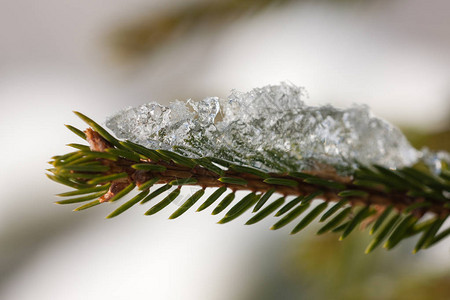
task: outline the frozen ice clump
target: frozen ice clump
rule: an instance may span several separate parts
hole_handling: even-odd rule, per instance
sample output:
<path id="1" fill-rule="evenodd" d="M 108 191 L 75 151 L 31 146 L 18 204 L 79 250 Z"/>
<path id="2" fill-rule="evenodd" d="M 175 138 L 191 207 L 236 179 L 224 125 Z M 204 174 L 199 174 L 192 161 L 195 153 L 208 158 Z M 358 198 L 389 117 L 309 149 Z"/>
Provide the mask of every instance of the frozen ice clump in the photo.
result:
<path id="1" fill-rule="evenodd" d="M 177 152 L 193 157 L 212 156 L 273 172 L 308 170 L 313 170 L 324 164 L 335 167 L 339 172 L 345 173 L 355 169 L 360 164 L 378 164 L 390 168 L 397 168 L 414 164 L 421 156 L 421 152 L 412 147 L 398 128 L 383 120 L 372 115 L 367 106 L 354 106 L 347 109 L 339 109 L 328 105 L 319 107 L 309 106 L 304 103 L 305 93 L 304 89 L 285 83 L 257 88 L 245 93 L 233 90 L 227 99 L 212 97 L 196 102 L 191 100 L 173 102 L 167 107 L 154 102 L 132 108 L 128 108 L 107 119 L 106 125 L 120 138 L 127 139 L 153 149 L 171 149 L 174 145 Z"/>
<path id="2" fill-rule="evenodd" d="M 443 168 L 443 164 L 446 163 L 444 164 L 450 165 L 450 153 L 443 151 L 434 152 L 425 147 L 421 150 L 422 152 L 422 160 L 430 169 L 434 174 L 440 174 Z"/>

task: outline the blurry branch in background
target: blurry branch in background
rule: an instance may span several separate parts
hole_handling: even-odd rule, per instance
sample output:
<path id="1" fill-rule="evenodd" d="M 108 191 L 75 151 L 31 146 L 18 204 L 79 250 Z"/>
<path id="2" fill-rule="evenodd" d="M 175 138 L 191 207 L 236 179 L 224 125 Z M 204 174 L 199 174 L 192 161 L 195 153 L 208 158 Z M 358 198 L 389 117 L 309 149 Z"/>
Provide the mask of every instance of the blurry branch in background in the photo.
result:
<path id="1" fill-rule="evenodd" d="M 430 271 L 424 268 L 417 272 L 417 266 L 413 262 L 411 256 L 405 255 L 405 251 L 392 252 L 374 252 L 370 257 L 358 255 L 361 247 L 367 242 L 367 237 L 361 233 L 350 238 L 344 243 L 340 243 L 331 236 L 313 237 L 310 233 L 301 240 L 294 241 L 294 243 L 283 257 L 283 272 L 273 274 L 274 277 L 289 277 L 281 279 L 291 285 L 287 290 L 291 289 L 302 295 L 301 299 L 324 299 L 347 300 L 352 299 L 356 300 L 363 299 L 413 299 L 417 300 L 440 299 L 448 299 L 450 292 L 450 286 L 448 282 L 450 274 L 445 267 L 439 271 Z M 263 299 L 264 294 L 270 292 L 270 282 L 259 282 L 261 298 L 255 296 L 255 299 Z M 405 245 L 399 245 L 405 250 L 409 247 Z M 273 264 L 280 264 L 279 260 Z"/>
<path id="2" fill-rule="evenodd" d="M 186 4 L 170 10 L 156 12 L 152 11 L 144 16 L 140 17 L 126 25 L 113 31 L 110 37 L 110 42 L 117 57 L 123 61 L 130 61 L 142 58 L 153 51 L 175 39 L 183 36 L 192 32 L 197 28 L 207 25 L 217 29 L 223 28 L 231 24 L 236 20 L 242 17 L 251 17 L 266 10 L 278 8 L 290 3 L 299 2 L 307 2 L 296 0 L 227 0 L 223 1 L 205 1 Z M 350 2 L 360 2 L 360 0 L 321 0 L 325 2 L 347 3 Z"/>
<path id="3" fill-rule="evenodd" d="M 16 222 L 12 222 L 0 232 L 0 290 L 2 290 L 3 285 L 7 285 L 16 271 L 31 261 L 41 247 L 45 245 L 51 241 L 55 241 L 59 238 L 66 237 L 75 231 L 77 227 L 83 224 L 80 219 L 69 218 L 64 213 L 59 216 L 39 214 L 34 211 L 28 214 L 24 213 L 20 218 L 15 218 Z M 46 201 L 44 198 L 34 196 L 37 202 Z"/>
<path id="4" fill-rule="evenodd" d="M 420 128 L 402 128 L 402 130 L 409 140 L 414 147 L 419 148 L 426 147 L 432 150 L 444 150 L 450 152 L 450 109 L 447 114 L 447 122 L 442 129 L 437 131 L 431 132 L 425 132 L 420 130 Z"/>

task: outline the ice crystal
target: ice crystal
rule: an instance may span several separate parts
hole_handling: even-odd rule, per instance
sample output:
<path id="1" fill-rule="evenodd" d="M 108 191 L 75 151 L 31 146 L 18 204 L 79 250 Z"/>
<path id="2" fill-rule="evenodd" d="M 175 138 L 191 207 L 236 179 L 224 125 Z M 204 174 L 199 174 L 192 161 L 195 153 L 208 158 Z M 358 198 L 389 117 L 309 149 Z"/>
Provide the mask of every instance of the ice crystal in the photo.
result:
<path id="1" fill-rule="evenodd" d="M 437 175 L 441 173 L 443 169 L 443 164 L 445 164 L 449 165 L 450 163 L 450 153 L 443 151 L 437 151 L 439 152 L 432 151 L 425 147 L 425 148 L 422 149 L 422 159 L 424 163 L 428 166 L 431 171 L 432 172 Z"/>
<path id="2" fill-rule="evenodd" d="M 341 172 L 354 170 L 359 164 L 371 165 L 378 164 L 390 168 L 396 168 L 414 164 L 422 154 L 411 146 L 400 130 L 391 124 L 372 115 L 367 106 L 356 105 L 347 109 L 339 109 L 329 105 L 316 107 L 306 105 L 303 101 L 305 89 L 283 83 L 279 85 L 256 88 L 246 93 L 233 90 L 228 98 L 209 97 L 197 102 L 190 100 L 184 102 L 176 101 L 167 106 L 153 102 L 133 108 L 128 108 L 109 118 L 105 124 L 120 138 L 127 139 L 153 149 L 171 149 L 174 145 L 177 152 L 193 157 L 213 156 L 241 164 L 257 167 L 267 171 L 287 171 L 310 170 L 324 164 L 332 166 Z"/>

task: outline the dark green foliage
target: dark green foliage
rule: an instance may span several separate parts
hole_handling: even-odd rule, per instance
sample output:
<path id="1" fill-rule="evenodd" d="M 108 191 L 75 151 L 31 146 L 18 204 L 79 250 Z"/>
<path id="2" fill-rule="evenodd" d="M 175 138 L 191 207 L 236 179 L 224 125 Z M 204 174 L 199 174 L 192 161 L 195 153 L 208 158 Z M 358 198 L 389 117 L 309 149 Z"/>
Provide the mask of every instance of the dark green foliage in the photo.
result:
<path id="1" fill-rule="evenodd" d="M 140 190 L 144 190 L 148 189 L 154 185 L 155 183 L 159 181 L 159 177 L 155 177 L 145 182 L 140 186 L 139 187 L 138 189 Z"/>
<path id="2" fill-rule="evenodd" d="M 129 193 L 135 188 L 135 184 L 134 183 L 130 183 L 129 185 L 115 195 L 108 201 L 113 202 L 114 202 L 120 199 Z"/>
<path id="3" fill-rule="evenodd" d="M 331 230 L 334 233 L 338 233 L 344 231 L 346 227 L 347 227 L 350 222 L 351 221 L 347 221 L 345 222 Z"/>
<path id="4" fill-rule="evenodd" d="M 158 196 L 159 195 L 168 190 L 173 186 L 169 184 L 167 184 L 159 188 L 153 192 L 141 201 L 141 204 L 143 204 Z"/>
<path id="5" fill-rule="evenodd" d="M 128 150 L 118 149 L 111 148 L 106 150 L 107 152 L 107 153 L 115 155 L 132 161 L 139 162 L 140 160 L 140 156 L 137 154 Z"/>
<path id="6" fill-rule="evenodd" d="M 84 145 L 75 143 L 69 143 L 71 144 L 67 144 L 67 146 L 72 147 L 79 150 L 90 151 L 90 150 L 89 146 Z"/>
<path id="7" fill-rule="evenodd" d="M 358 190 L 346 190 L 341 192 L 340 193 L 339 191 L 338 196 L 343 197 L 364 197 L 368 196 L 368 193 L 364 191 Z"/>
<path id="8" fill-rule="evenodd" d="M 213 210 L 212 215 L 215 215 L 220 213 L 229 206 L 234 199 L 235 197 L 235 193 L 233 192 L 229 194 L 216 206 L 217 207 Z"/>
<path id="9" fill-rule="evenodd" d="M 205 191 L 203 188 L 195 193 L 187 200 L 181 205 L 181 207 L 176 210 L 169 218 L 170 219 L 174 219 L 180 216 L 196 203 L 200 198 L 204 195 Z"/>
<path id="10" fill-rule="evenodd" d="M 285 216 L 271 227 L 272 230 L 276 230 L 283 227 L 295 219 L 306 210 L 309 208 L 310 204 L 308 203 L 304 204 L 301 204 L 292 210 Z"/>
<path id="11" fill-rule="evenodd" d="M 229 168 L 231 165 L 231 163 L 225 160 L 219 158 L 211 157 L 207 157 L 205 158 L 213 162 L 226 168 Z"/>
<path id="12" fill-rule="evenodd" d="M 218 180 L 223 183 L 238 185 L 247 185 L 247 181 L 244 179 L 236 177 L 220 177 Z"/>
<path id="13" fill-rule="evenodd" d="M 428 243 L 426 243 L 427 248 L 442 240 L 443 238 L 447 237 L 450 233 L 450 228 L 447 228 L 447 229 L 439 233 L 431 239 L 430 239 Z"/>
<path id="14" fill-rule="evenodd" d="M 315 178 L 315 176 L 313 175 L 301 172 L 290 172 L 289 175 L 295 178 L 306 179 L 311 178 Z"/>
<path id="15" fill-rule="evenodd" d="M 109 215 L 105 218 L 112 218 L 117 216 L 125 211 L 142 200 L 148 193 L 149 191 L 147 190 L 140 193 L 128 201 L 123 204 Z"/>
<path id="16" fill-rule="evenodd" d="M 106 184 L 106 185 L 99 186 L 82 189 L 80 189 L 64 193 L 61 193 L 56 196 L 65 197 L 79 195 L 85 194 L 102 191 L 106 191 L 110 186 L 110 184 Z"/>
<path id="17" fill-rule="evenodd" d="M 406 213 L 408 213 L 420 208 L 423 208 L 430 207 L 432 204 L 428 202 L 419 202 L 412 204 L 405 209 L 404 210 L 403 212 Z"/>
<path id="18" fill-rule="evenodd" d="M 389 205 L 389 206 L 385 208 L 383 212 L 378 218 L 372 227 L 370 231 L 370 234 L 374 234 L 391 212 L 393 209 L 394 208 L 393 205 Z"/>
<path id="19" fill-rule="evenodd" d="M 255 206 L 253 212 L 257 212 L 267 201 L 273 194 L 275 191 L 275 189 L 270 189 L 270 190 L 265 193 L 264 193 Z"/>
<path id="20" fill-rule="evenodd" d="M 99 193 L 95 193 L 88 195 L 74 198 L 58 201 L 54 203 L 58 204 L 71 204 L 83 202 L 98 198 L 102 196 L 106 192 L 97 192 Z"/>
<path id="21" fill-rule="evenodd" d="M 145 157 L 150 159 L 155 162 L 158 162 L 160 159 L 160 157 L 156 151 L 154 150 L 149 149 L 137 144 L 133 143 L 129 141 L 124 141 L 126 142 L 120 142 L 120 144 L 129 150 L 137 153 L 144 156 Z"/>
<path id="22" fill-rule="evenodd" d="M 417 218 L 413 215 L 409 214 L 402 219 L 398 225 L 394 230 L 384 245 L 385 248 L 390 249 L 391 249 L 397 245 L 403 238 L 407 237 L 407 232 L 409 228 L 417 222 Z"/>
<path id="23" fill-rule="evenodd" d="M 305 228 L 308 225 L 324 210 L 325 210 L 328 204 L 327 202 L 323 202 L 317 206 L 304 217 L 294 228 L 291 232 L 291 234 L 294 234 Z"/>
<path id="24" fill-rule="evenodd" d="M 146 215 L 152 215 L 158 212 L 167 206 L 178 197 L 180 193 L 180 189 L 178 188 L 174 190 L 167 196 L 161 201 L 148 210 L 145 214 Z"/>
<path id="25" fill-rule="evenodd" d="M 304 181 L 304 182 L 317 185 L 339 190 L 345 189 L 346 186 L 340 183 L 331 181 L 330 180 L 326 180 L 319 178 L 312 177 L 310 178 L 306 178 Z"/>
<path id="26" fill-rule="evenodd" d="M 315 199 L 319 196 L 323 194 L 323 192 L 321 191 L 317 191 L 315 192 L 314 192 L 305 196 L 302 200 L 303 205 L 304 204 L 310 202 L 310 201 Z"/>
<path id="27" fill-rule="evenodd" d="M 170 182 L 168 183 L 171 185 L 186 185 L 191 184 L 189 185 L 195 184 L 197 183 L 197 179 L 193 178 L 186 178 L 182 179 L 177 179 Z"/>
<path id="28" fill-rule="evenodd" d="M 215 202 L 227 189 L 226 187 L 221 187 L 217 189 L 206 199 L 206 201 L 196 210 L 199 212 L 207 208 Z"/>
<path id="29" fill-rule="evenodd" d="M 268 178 L 264 180 L 265 183 L 277 185 L 281 185 L 294 187 L 298 185 L 298 182 L 294 180 L 289 179 L 275 178 Z"/>
<path id="30" fill-rule="evenodd" d="M 437 237 L 436 234 L 444 222 L 446 218 L 438 218 L 432 221 L 434 222 L 428 228 L 422 235 L 418 241 L 413 251 L 413 253 L 417 253 L 419 251 L 423 248 L 429 246 L 433 241 L 434 236 L 436 240 Z"/>
<path id="31" fill-rule="evenodd" d="M 385 241 L 384 248 L 391 249 L 408 237 L 418 237 L 413 253 L 430 247 L 450 235 L 450 228 L 440 230 L 450 212 L 450 174 L 446 165 L 441 174 L 435 175 L 422 166 L 418 168 L 411 167 L 393 170 L 376 165 L 367 167 L 361 166 L 352 176 L 351 181 L 333 180 L 302 172 L 269 173 L 259 169 L 212 157 L 190 158 L 179 153 L 190 153 L 188 149 L 176 148 L 172 151 L 147 148 L 129 141 L 119 141 L 98 124 L 80 113 L 75 113 L 102 136 L 112 147 L 103 152 L 92 151 L 89 146 L 74 143 L 67 145 L 78 150 L 62 155 L 54 156 L 47 177 L 56 182 L 75 189 L 56 196 L 69 198 L 55 202 L 62 205 L 88 202 L 74 210 L 81 211 L 106 202 L 114 202 L 126 197 L 138 184 L 140 193 L 128 200 L 107 216 L 112 219 L 138 203 L 144 204 L 176 186 L 174 190 L 147 211 L 144 215 L 152 215 L 167 207 L 179 196 L 184 185 L 195 185 L 202 187 L 170 215 L 170 219 L 178 218 L 203 198 L 207 187 L 216 189 L 200 206 L 197 211 L 205 210 L 231 189 L 211 213 L 215 215 L 232 206 L 218 223 L 228 223 L 250 210 L 254 213 L 245 224 L 254 224 L 268 217 L 280 217 L 270 229 L 275 230 L 297 221 L 290 234 L 294 234 L 309 226 L 317 217 L 323 224 L 316 234 L 340 233 L 340 239 L 344 239 L 362 224 L 373 223 L 369 233 L 375 235 L 365 251 L 370 253 Z M 233 204 L 237 189 L 251 191 Z M 67 124 L 68 129 L 85 140 L 87 134 Z M 153 191 L 149 190 L 157 183 L 163 184 Z M 286 196 L 296 196 L 285 204 Z M 275 201 L 269 202 L 274 193 L 278 195 Z M 301 217 L 310 207 L 314 207 L 306 215 Z M 277 161 L 267 163 L 276 166 Z M 107 197 L 100 198 L 108 193 Z"/>
<path id="32" fill-rule="evenodd" d="M 407 230 L 407 236 L 413 236 L 420 233 L 421 232 L 427 231 L 433 224 L 436 220 L 436 218 L 430 218 L 430 219 L 419 222 L 420 221 L 417 222 Z"/>
<path id="33" fill-rule="evenodd" d="M 230 165 L 230 169 L 234 170 L 241 173 L 252 174 L 259 177 L 264 178 L 268 178 L 269 176 L 268 174 L 264 172 L 254 168 L 244 166 L 234 165 Z"/>
<path id="34" fill-rule="evenodd" d="M 88 181 L 89 184 L 97 184 L 105 182 L 109 182 L 115 180 L 128 177 L 128 174 L 124 172 L 121 173 L 108 175 L 95 177 L 95 178 Z"/>
<path id="35" fill-rule="evenodd" d="M 75 182 L 69 178 L 56 175 L 54 175 L 46 174 L 47 177 L 52 180 L 56 182 L 76 189 L 81 189 L 83 188 L 93 186 L 89 184 L 84 184 Z"/>
<path id="36" fill-rule="evenodd" d="M 115 155 L 110 153 L 104 152 L 100 152 L 87 150 L 83 150 L 84 154 L 87 156 L 84 156 L 91 159 L 94 158 L 102 158 L 113 161 L 117 161 L 118 157 L 118 155 Z"/>
<path id="37" fill-rule="evenodd" d="M 202 159 L 196 159 L 194 160 L 196 163 L 210 171 L 211 171 L 219 175 L 220 176 L 224 176 L 224 171 L 220 168 L 212 163 L 209 159 L 205 158 L 200 158 Z"/>
<path id="38" fill-rule="evenodd" d="M 85 140 L 86 138 L 86 134 L 82 131 L 70 125 L 65 125 L 68 129 L 80 137 Z"/>
<path id="39" fill-rule="evenodd" d="M 100 165 L 67 165 L 63 167 L 62 166 L 62 170 L 76 171 L 79 172 L 97 172 L 95 173 L 101 172 L 105 172 L 109 170 L 109 168 L 108 166 Z"/>
<path id="40" fill-rule="evenodd" d="M 233 220 L 242 214 L 250 208 L 259 200 L 259 196 L 254 193 L 250 193 L 241 200 L 228 211 L 223 219 L 222 219 L 217 223 L 222 224 L 227 223 Z"/>
<path id="41" fill-rule="evenodd" d="M 317 233 L 319 235 L 327 232 L 335 228 L 348 216 L 351 211 L 352 207 L 348 207 L 344 209 L 331 220 L 321 228 L 319 230 Z"/>
<path id="42" fill-rule="evenodd" d="M 85 210 L 98 205 L 101 204 L 100 200 L 96 199 L 98 200 L 95 200 L 86 204 L 76 208 L 76 209 L 73 210 L 75 211 L 80 211 Z"/>
<path id="43" fill-rule="evenodd" d="M 371 242 L 367 248 L 366 248 L 365 252 L 368 253 L 372 252 L 375 248 L 379 246 L 392 230 L 395 226 L 400 218 L 400 214 L 396 214 L 396 215 L 392 217 L 379 233 Z"/>
<path id="44" fill-rule="evenodd" d="M 348 199 L 346 199 L 344 198 L 334 205 L 327 211 L 323 214 L 320 220 L 321 223 L 331 216 L 340 209 L 346 204 L 348 203 Z"/>
<path id="45" fill-rule="evenodd" d="M 94 121 L 81 113 L 75 111 L 74 113 L 81 119 L 85 122 L 94 130 L 98 133 L 107 141 L 116 147 L 120 149 L 123 148 L 120 144 L 118 140 L 115 138 L 102 127 Z M 69 129 L 73 130 L 70 128 L 69 128 Z M 84 138 L 86 138 L 85 135 Z"/>
<path id="46" fill-rule="evenodd" d="M 361 223 L 369 214 L 370 216 L 370 207 L 368 206 L 366 206 L 356 213 L 354 217 L 352 218 L 342 234 L 340 238 L 340 240 L 342 240 L 348 236 L 354 229 L 357 225 Z"/>
<path id="47" fill-rule="evenodd" d="M 299 196 L 295 198 L 282 207 L 275 215 L 276 216 L 280 216 L 287 212 L 299 203 L 304 199 L 304 196 Z"/>
<path id="48" fill-rule="evenodd" d="M 285 201 L 285 199 L 286 198 L 282 197 L 273 202 L 263 209 L 258 213 L 250 219 L 244 224 L 249 225 L 250 225 L 258 222 L 268 216 L 281 206 Z"/>
<path id="49" fill-rule="evenodd" d="M 55 161 L 53 165 L 56 166 L 66 165 L 67 166 L 73 164 L 73 162 L 77 160 L 83 156 L 82 152 L 80 151 L 76 151 L 78 152 L 73 152 L 62 156 L 60 157 L 56 160 Z"/>
<path id="50" fill-rule="evenodd" d="M 135 164 L 131 166 L 133 168 L 137 170 L 151 171 L 156 172 L 164 172 L 166 169 L 166 167 L 160 165 L 146 164 L 143 163 L 139 164 Z"/>
<path id="51" fill-rule="evenodd" d="M 197 165 L 196 164 L 192 159 L 185 157 L 182 156 L 174 152 L 165 150 L 157 150 L 158 153 L 170 159 L 177 164 L 193 168 Z"/>

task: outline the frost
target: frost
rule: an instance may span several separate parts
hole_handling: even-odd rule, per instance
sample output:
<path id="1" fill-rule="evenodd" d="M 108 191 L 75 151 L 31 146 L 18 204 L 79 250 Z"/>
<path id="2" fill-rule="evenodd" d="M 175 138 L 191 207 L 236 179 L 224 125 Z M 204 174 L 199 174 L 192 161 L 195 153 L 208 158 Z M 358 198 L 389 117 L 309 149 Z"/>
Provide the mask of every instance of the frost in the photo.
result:
<path id="1" fill-rule="evenodd" d="M 433 173 L 437 175 L 440 174 L 443 168 L 443 164 L 450 164 L 450 153 L 443 151 L 434 152 L 425 147 L 425 148 L 422 149 L 422 159 L 424 163 L 428 166 Z"/>
<path id="2" fill-rule="evenodd" d="M 213 96 L 197 102 L 190 100 L 185 102 L 175 101 L 166 107 L 154 102 L 121 111 L 107 120 L 106 125 L 120 138 L 127 139 L 153 149 L 170 149 L 175 145 L 178 152 L 192 157 L 212 156 L 255 167 L 268 171 L 294 171 L 314 169 L 323 164 L 331 165 L 341 172 L 353 171 L 359 164 L 378 164 L 390 168 L 397 168 L 414 164 L 423 154 L 411 146 L 400 130 L 391 124 L 372 115 L 367 106 L 359 105 L 344 109 L 338 109 L 328 105 L 319 107 L 309 106 L 304 103 L 305 93 L 304 89 L 285 83 L 279 85 L 256 88 L 246 93 L 233 90 L 226 100 Z"/>

